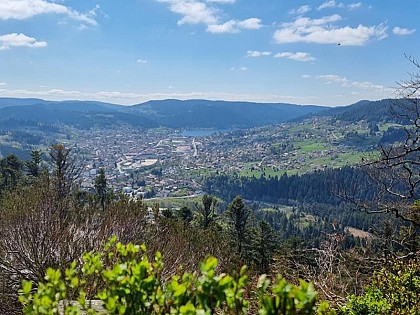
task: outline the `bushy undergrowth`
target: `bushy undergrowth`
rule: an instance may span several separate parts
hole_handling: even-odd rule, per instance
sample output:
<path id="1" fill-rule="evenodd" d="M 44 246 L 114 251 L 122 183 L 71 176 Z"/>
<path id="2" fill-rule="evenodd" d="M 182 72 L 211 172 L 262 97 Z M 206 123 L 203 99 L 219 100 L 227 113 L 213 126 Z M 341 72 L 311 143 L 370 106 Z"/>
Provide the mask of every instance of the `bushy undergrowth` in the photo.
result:
<path id="1" fill-rule="evenodd" d="M 259 315 L 280 314 L 290 315 L 297 314 L 334 314 L 325 302 L 317 306 L 317 294 L 311 283 L 301 281 L 299 286 L 293 285 L 281 278 L 271 283 L 264 274 L 255 285 L 250 284 L 244 266 L 236 276 L 217 272 L 217 258 L 209 257 L 201 263 L 199 272 L 174 275 L 168 279 L 162 277 L 163 264 L 161 255 L 158 251 L 152 261 L 147 257 L 145 245 L 139 246 L 130 243 L 126 245 L 117 242 L 115 237 L 105 246 L 103 251 L 86 253 L 80 265 L 74 262 L 63 273 L 58 269 L 48 268 L 44 281 L 35 286 L 31 281 L 23 281 L 20 300 L 24 307 L 24 314 L 82 314 L 82 311 L 88 314 L 99 314 L 103 312 L 110 314 L 246 314 L 252 303 L 256 303 Z M 103 306 L 102 311 L 91 306 L 90 299 L 101 300 Z"/>
<path id="2" fill-rule="evenodd" d="M 342 310 L 344 314 L 352 315 L 367 314 L 365 315 L 382 314 L 399 314 L 416 315 L 420 314 L 420 262 L 418 258 L 407 261 L 401 260 L 392 263 L 389 268 L 385 268 L 375 274 L 372 283 L 366 290 L 365 294 L 360 296 L 351 296 L 348 303 Z"/>

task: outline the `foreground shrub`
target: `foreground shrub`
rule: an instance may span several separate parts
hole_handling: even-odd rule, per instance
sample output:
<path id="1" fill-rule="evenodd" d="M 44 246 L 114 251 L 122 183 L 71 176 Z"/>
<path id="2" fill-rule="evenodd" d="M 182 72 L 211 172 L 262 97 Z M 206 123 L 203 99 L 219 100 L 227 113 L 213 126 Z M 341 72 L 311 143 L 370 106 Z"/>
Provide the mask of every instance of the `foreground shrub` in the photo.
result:
<path id="1" fill-rule="evenodd" d="M 208 257 L 200 266 L 200 273 L 184 273 L 165 280 L 162 276 L 162 258 L 158 251 L 152 261 L 147 258 L 145 245 L 139 246 L 130 243 L 126 245 L 118 243 L 114 237 L 105 247 L 103 251 L 86 253 L 80 266 L 75 262 L 63 273 L 57 269 L 48 269 L 44 280 L 35 287 L 33 282 L 23 281 L 20 298 L 24 314 L 83 314 L 157 314 L 246 314 L 250 309 L 250 295 L 256 291 L 255 299 L 258 303 L 258 313 L 262 315 L 281 314 L 289 315 L 298 314 L 332 314 L 326 302 L 317 307 L 317 294 L 311 284 L 301 281 L 299 286 L 295 286 L 280 278 L 272 286 L 264 274 L 254 288 L 249 285 L 245 267 L 242 267 L 237 276 L 217 272 L 217 258 Z M 102 308 L 92 306 L 91 299 L 101 300 Z"/>
<path id="2" fill-rule="evenodd" d="M 403 314 L 416 315 L 420 314 L 420 263 L 419 259 L 413 259 L 409 261 L 398 261 L 391 264 L 390 267 L 383 269 L 376 274 L 371 285 L 366 290 L 365 294 L 361 296 L 351 296 L 348 303 L 343 309 L 343 313 L 348 315 L 375 314 Z"/>

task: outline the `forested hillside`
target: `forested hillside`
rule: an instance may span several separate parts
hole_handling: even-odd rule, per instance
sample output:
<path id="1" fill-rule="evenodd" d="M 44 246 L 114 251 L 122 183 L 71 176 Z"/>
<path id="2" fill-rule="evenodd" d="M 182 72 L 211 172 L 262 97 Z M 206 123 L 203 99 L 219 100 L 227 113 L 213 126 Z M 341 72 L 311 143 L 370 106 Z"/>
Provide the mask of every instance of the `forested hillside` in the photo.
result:
<path id="1" fill-rule="evenodd" d="M 401 103 L 405 103 L 405 106 L 409 106 L 410 102 L 405 100 L 387 99 L 373 101 L 363 100 L 351 105 L 342 107 L 337 107 L 325 110 L 314 115 L 327 116 L 332 116 L 338 120 L 345 121 L 354 121 L 365 120 L 370 123 L 389 122 L 394 122 L 402 124 L 409 124 L 409 120 L 404 117 L 399 117 L 393 109 L 396 107 L 401 106 Z"/>
<path id="2" fill-rule="evenodd" d="M 83 101 L 48 101 L 37 99 L 22 99 L 0 98 L 0 123 L 18 128 L 20 124 L 30 123 L 35 124 L 61 124 L 73 126 L 80 128 L 91 128 L 97 126 L 127 124 L 133 127 L 144 128 L 152 128 L 160 126 L 174 128 L 205 128 L 222 129 L 247 128 L 284 122 L 311 113 L 318 112 L 326 108 L 319 106 L 305 106 L 289 104 L 273 104 L 238 102 L 195 100 L 182 101 L 178 100 L 171 100 L 153 101 L 131 106 L 124 106 L 99 102 Z"/>
<path id="3" fill-rule="evenodd" d="M 316 106 L 302 106 L 291 104 L 275 104 L 243 102 L 234 102 L 199 100 L 164 100 L 162 101 L 152 101 L 130 107 L 128 111 L 134 113 L 159 121 L 161 125 L 174 128 L 209 128 L 220 129 L 249 128 L 285 122 L 311 113 L 315 113 L 324 110 L 326 107 Z"/>
<path id="4" fill-rule="evenodd" d="M 319 106 L 283 104 L 197 100 L 168 100 L 152 101 L 131 106 L 124 106 L 106 103 L 86 101 L 48 101 L 37 99 L 22 99 L 0 98 L 0 120 L 3 126 L 13 126 L 18 129 L 19 124 L 62 124 L 74 126 L 78 128 L 90 128 L 96 126 L 127 124 L 134 127 L 145 128 L 153 128 L 158 126 L 183 129 L 200 128 L 222 129 L 249 128 L 291 121 L 314 116 L 331 116 L 338 120 L 354 122 L 364 120 L 372 123 L 389 122 L 408 123 L 404 119 L 395 117 L 390 111 L 390 107 L 397 100 L 367 101 L 362 101 L 352 105 L 334 108 Z"/>

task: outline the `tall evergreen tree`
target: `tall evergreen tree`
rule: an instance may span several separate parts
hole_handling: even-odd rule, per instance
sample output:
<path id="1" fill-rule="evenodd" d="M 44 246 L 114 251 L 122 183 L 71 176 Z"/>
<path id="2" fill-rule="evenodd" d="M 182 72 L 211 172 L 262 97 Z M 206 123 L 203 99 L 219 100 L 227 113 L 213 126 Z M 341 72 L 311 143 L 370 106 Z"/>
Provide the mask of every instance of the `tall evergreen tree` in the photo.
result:
<path id="1" fill-rule="evenodd" d="M 30 176 L 37 178 L 41 175 L 41 170 L 42 154 L 40 150 L 32 150 L 30 153 L 31 156 L 31 160 L 27 161 L 25 164 L 27 170 L 27 174 Z"/>
<path id="2" fill-rule="evenodd" d="M 184 206 L 180 208 L 180 209 L 177 213 L 178 218 L 182 220 L 184 223 L 184 225 L 188 225 L 192 220 L 193 218 L 193 214 L 191 208 L 187 207 L 188 206 Z"/>
<path id="3" fill-rule="evenodd" d="M 76 180 L 80 176 L 81 170 L 76 165 L 74 160 L 70 156 L 71 149 L 66 147 L 62 144 L 56 144 L 51 147 L 49 153 L 54 169 L 53 173 L 53 177 L 55 184 L 57 193 L 59 198 L 63 198 L 67 196 L 70 192 Z"/>
<path id="4" fill-rule="evenodd" d="M 96 176 L 94 185 L 96 192 L 98 198 L 102 209 L 104 212 L 107 196 L 107 181 L 104 169 L 102 168 L 101 168 L 98 175 Z"/>
<path id="5" fill-rule="evenodd" d="M 200 204 L 196 204 L 196 207 L 198 211 L 201 216 L 201 224 L 204 229 L 208 228 L 211 224 L 215 221 L 216 215 L 215 209 L 217 205 L 217 199 L 213 196 L 205 194 L 202 198 L 202 203 Z"/>
<path id="6" fill-rule="evenodd" d="M 265 221 L 260 221 L 258 225 L 256 241 L 255 243 L 256 249 L 256 257 L 257 263 L 259 268 L 262 273 L 268 273 L 270 264 L 277 244 L 277 238 L 274 231 L 270 225 Z"/>
<path id="7" fill-rule="evenodd" d="M 0 189 L 12 189 L 16 187 L 19 181 L 23 176 L 23 167 L 24 163 L 16 155 L 12 154 L 0 160 L 0 170 L 1 178 Z"/>
<path id="8" fill-rule="evenodd" d="M 233 199 L 233 200 L 228 206 L 227 212 L 230 223 L 232 227 L 232 231 L 235 237 L 238 254 L 243 258 L 244 245 L 247 232 L 247 227 L 249 220 L 250 211 L 245 205 L 242 198 L 238 196 Z"/>

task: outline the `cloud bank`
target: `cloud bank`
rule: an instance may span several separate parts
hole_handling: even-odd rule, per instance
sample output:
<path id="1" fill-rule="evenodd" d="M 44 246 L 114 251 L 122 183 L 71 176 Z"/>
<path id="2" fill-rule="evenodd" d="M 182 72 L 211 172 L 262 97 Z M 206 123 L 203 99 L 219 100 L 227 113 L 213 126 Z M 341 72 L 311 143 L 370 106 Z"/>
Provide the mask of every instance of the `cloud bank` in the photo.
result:
<path id="1" fill-rule="evenodd" d="M 392 31 L 395 35 L 403 36 L 410 35 L 414 34 L 416 30 L 415 29 L 411 29 L 403 28 L 396 26 L 398 27 L 394 27 Z"/>
<path id="2" fill-rule="evenodd" d="M 275 43 L 296 43 L 301 42 L 305 43 L 328 44 L 338 44 L 346 46 L 362 46 L 371 40 L 381 40 L 387 37 L 387 27 L 383 25 L 369 26 L 359 25 L 356 27 L 344 26 L 346 27 L 340 27 L 334 24 L 342 19 L 341 15 L 335 14 L 317 19 L 313 19 L 306 17 L 298 17 L 293 22 L 283 23 L 279 29 L 275 31 L 273 38 Z"/>
<path id="3" fill-rule="evenodd" d="M 7 20 L 11 19 L 24 20 L 42 14 L 57 14 L 66 15 L 72 19 L 95 26 L 98 22 L 95 20 L 96 12 L 99 8 L 99 5 L 87 13 L 81 13 L 66 6 L 52 2 L 41 0 L 2 0 L 0 3 L 0 20 Z"/>
<path id="4" fill-rule="evenodd" d="M 0 35 L 0 51 L 3 50 L 7 50 L 16 47 L 38 48 L 42 48 L 47 46 L 47 42 L 43 41 L 38 41 L 34 38 L 28 36 L 22 33 L 12 33 L 10 34 Z"/>
<path id="5" fill-rule="evenodd" d="M 310 53 L 302 52 L 295 52 L 297 53 L 289 52 L 281 52 L 274 55 L 274 58 L 285 58 L 297 61 L 305 62 L 309 61 L 313 61 L 316 59 L 309 54 Z"/>
<path id="6" fill-rule="evenodd" d="M 219 4 L 231 4 L 235 3 L 235 0 L 209 0 L 205 1 L 193 0 L 155 0 L 159 2 L 167 4 L 170 11 L 182 16 L 177 23 L 178 25 L 189 24 L 202 24 L 207 25 L 206 31 L 212 33 L 237 33 L 243 30 L 254 30 L 262 28 L 261 19 L 255 18 L 251 18 L 240 20 L 232 19 L 222 23 L 220 18 L 221 10 L 213 6 Z"/>

